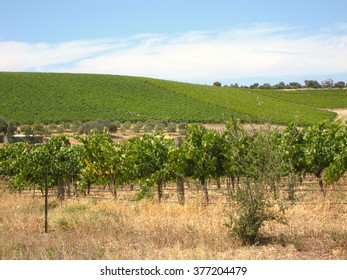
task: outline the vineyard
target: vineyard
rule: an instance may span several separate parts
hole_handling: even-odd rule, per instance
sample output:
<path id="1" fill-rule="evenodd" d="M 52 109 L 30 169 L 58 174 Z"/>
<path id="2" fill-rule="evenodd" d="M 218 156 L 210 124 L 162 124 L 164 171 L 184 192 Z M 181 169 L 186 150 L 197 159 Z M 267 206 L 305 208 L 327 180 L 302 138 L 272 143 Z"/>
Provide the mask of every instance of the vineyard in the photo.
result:
<path id="1" fill-rule="evenodd" d="M 132 184 L 143 184 L 139 197 L 157 188 L 159 202 L 161 197 L 161 188 L 164 183 L 178 179 L 192 178 L 196 180 L 202 189 L 207 190 L 207 180 L 212 179 L 219 180 L 224 177 L 229 178 L 234 189 L 236 180 L 244 177 L 261 178 L 266 170 L 273 178 L 271 184 L 275 184 L 275 177 L 287 176 L 292 173 L 300 177 L 310 173 L 315 176 L 322 192 L 326 186 L 337 182 L 347 169 L 346 143 L 347 135 L 346 127 L 340 122 L 324 122 L 309 126 L 302 130 L 290 124 L 284 131 L 266 129 L 250 132 L 243 129 L 236 119 L 227 123 L 226 130 L 221 134 L 197 124 L 187 126 L 187 137 L 174 139 L 160 134 L 146 134 L 117 143 L 113 142 L 107 131 L 101 133 L 96 130 L 86 137 L 70 135 L 82 145 L 72 145 L 66 135 L 53 136 L 47 143 L 32 145 L 25 143 L 5 144 L 0 151 L 0 172 L 11 189 L 18 190 L 37 187 L 42 188 L 42 178 L 45 166 L 49 168 L 50 180 L 51 184 L 58 184 L 64 192 L 63 186 L 73 181 L 75 190 L 79 189 L 85 191 L 92 184 L 111 184 L 116 197 L 117 185 Z M 208 202 L 208 193 L 206 192 L 206 202 Z"/>
<path id="2" fill-rule="evenodd" d="M 267 122 L 279 124 L 294 122 L 300 125 L 307 125 L 328 119 L 333 120 L 337 114 L 332 112 L 316 109 L 318 108 L 347 106 L 345 90 L 335 90 L 317 91 L 313 90 L 284 92 L 284 91 L 221 87 L 182 83 L 148 78 L 108 75 L 77 74 L 31 73 L 13 73 L 1 72 L 0 77 L 0 94 L 2 98 L 0 105 L 0 112 L 3 117 L 18 124 L 31 124 L 36 122 L 51 123 L 58 123 L 72 121 L 80 121 L 84 122 L 92 120 L 127 121 L 165 120 L 175 122 L 184 122 L 221 123 L 233 116 L 244 122 L 260 123 Z"/>
<path id="3" fill-rule="evenodd" d="M 31 145 L 25 143 L 5 144 L 0 150 L 0 173 L 8 188 L 19 191 L 24 189 L 43 188 L 43 176 L 47 166 L 50 185 L 57 185 L 59 199 L 64 199 L 65 189 L 85 192 L 89 190 L 92 184 L 109 186 L 116 198 L 118 186 L 129 185 L 141 185 L 137 200 L 150 195 L 156 190 L 158 201 L 161 201 L 163 185 L 168 182 L 177 182 L 177 188 L 180 195 L 180 203 L 184 203 L 184 180 L 189 179 L 196 180 L 198 186 L 204 191 L 206 203 L 209 203 L 208 181 L 226 178 L 230 189 L 235 189 L 240 179 L 248 179 L 266 182 L 275 194 L 278 188 L 277 184 L 278 178 L 290 178 L 288 188 L 292 188 L 293 199 L 295 190 L 294 181 L 300 180 L 307 175 L 314 176 L 322 192 L 341 178 L 347 169 L 347 130 L 345 125 L 340 122 L 324 122 L 309 126 L 302 130 L 291 124 L 281 132 L 276 129 L 264 129 L 252 131 L 247 131 L 234 119 L 227 123 L 224 133 L 207 130 L 204 126 L 197 124 L 188 125 L 186 137 L 174 139 L 159 133 L 147 134 L 115 143 L 106 130 L 103 134 L 95 130 L 85 137 L 60 135 L 51 137 L 47 143 Z M 70 137 L 74 138 L 80 144 L 72 145 Z"/>

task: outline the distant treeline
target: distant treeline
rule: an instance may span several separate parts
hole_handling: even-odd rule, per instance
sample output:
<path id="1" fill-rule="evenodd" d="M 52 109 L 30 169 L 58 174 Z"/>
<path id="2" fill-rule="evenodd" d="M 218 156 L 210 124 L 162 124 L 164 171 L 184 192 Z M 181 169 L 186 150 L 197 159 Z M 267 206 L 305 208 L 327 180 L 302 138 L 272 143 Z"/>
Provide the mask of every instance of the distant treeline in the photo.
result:
<path id="1" fill-rule="evenodd" d="M 269 83 L 265 83 L 262 85 L 258 84 L 260 83 L 255 83 L 249 86 L 239 86 L 238 82 L 229 86 L 224 84 L 224 87 L 240 88 L 262 89 L 289 89 L 310 88 L 346 88 L 346 83 L 342 81 L 339 81 L 335 83 L 332 79 L 328 79 L 323 81 L 319 82 L 315 80 L 305 80 L 303 85 L 298 82 L 291 82 L 287 84 L 283 82 L 279 82 L 278 84 L 272 85 Z M 218 81 L 213 83 L 214 86 L 222 86 L 222 84 Z"/>

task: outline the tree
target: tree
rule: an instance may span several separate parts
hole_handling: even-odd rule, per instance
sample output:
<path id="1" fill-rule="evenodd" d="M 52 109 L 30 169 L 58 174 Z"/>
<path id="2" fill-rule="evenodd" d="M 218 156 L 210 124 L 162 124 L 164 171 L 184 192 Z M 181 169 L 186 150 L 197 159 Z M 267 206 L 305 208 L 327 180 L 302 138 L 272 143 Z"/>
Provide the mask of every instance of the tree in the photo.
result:
<path id="1" fill-rule="evenodd" d="M 269 83 L 265 83 L 261 86 L 260 87 L 260 88 L 265 89 L 271 89 L 272 87 Z"/>
<path id="2" fill-rule="evenodd" d="M 329 78 L 330 79 L 327 79 L 321 82 L 321 84 L 323 88 L 330 88 L 334 86 L 334 82 L 333 80 Z"/>
<path id="3" fill-rule="evenodd" d="M 218 81 L 217 81 L 213 83 L 213 86 L 221 87 L 222 84 Z"/>
<path id="4" fill-rule="evenodd" d="M 7 132 L 8 124 L 6 120 L 4 119 L 6 118 L 0 117 L 0 133 L 6 134 Z"/>
<path id="5" fill-rule="evenodd" d="M 13 136 L 16 130 L 16 124 L 15 126 L 14 122 L 10 121 L 8 124 L 7 131 L 7 136 L 9 137 Z"/>
<path id="6" fill-rule="evenodd" d="M 32 135 L 33 133 L 33 129 L 31 125 L 23 125 L 20 127 L 20 131 L 26 135 L 27 136 Z"/>
<path id="7" fill-rule="evenodd" d="M 340 81 L 334 84 L 335 89 L 336 88 L 344 88 L 346 86 L 345 82 L 341 81 Z"/>
<path id="8" fill-rule="evenodd" d="M 109 131 L 114 132 L 118 131 L 117 130 L 116 126 L 108 121 L 99 120 L 97 121 L 90 121 L 81 125 L 78 130 L 78 134 L 84 134 L 82 133 L 89 134 L 90 134 L 93 129 L 95 129 L 101 133 L 103 133 L 103 132 L 106 127 Z"/>
<path id="9" fill-rule="evenodd" d="M 287 87 L 291 89 L 303 88 L 302 87 L 302 85 L 300 83 L 296 82 L 290 82 Z"/>
<path id="10" fill-rule="evenodd" d="M 319 84 L 319 82 L 315 80 L 305 80 L 304 83 L 305 83 L 305 87 L 308 88 L 321 88 L 321 84 Z"/>
<path id="11" fill-rule="evenodd" d="M 286 87 L 284 82 L 283 81 L 281 82 L 277 83 L 279 84 L 274 85 L 274 88 L 277 89 L 285 89 Z"/>
<path id="12" fill-rule="evenodd" d="M 44 134 L 45 130 L 45 129 L 42 123 L 36 122 L 35 122 L 32 127 L 32 130 L 34 134 L 40 135 Z"/>

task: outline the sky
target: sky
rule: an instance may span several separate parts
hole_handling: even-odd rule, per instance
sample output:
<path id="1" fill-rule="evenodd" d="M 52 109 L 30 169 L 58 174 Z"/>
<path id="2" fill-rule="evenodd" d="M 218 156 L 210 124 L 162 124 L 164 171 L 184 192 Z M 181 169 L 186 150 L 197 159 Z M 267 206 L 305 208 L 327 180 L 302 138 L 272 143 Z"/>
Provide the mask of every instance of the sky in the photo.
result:
<path id="1" fill-rule="evenodd" d="M 330 78 L 336 82 L 341 80 L 347 82 L 347 0 L 293 0 L 289 1 L 275 0 L 118 0 L 0 0 L 0 71 L 60 72 L 79 73 L 95 73 L 140 76 L 195 83 L 208 84 L 219 81 L 223 84 L 237 83 L 241 85 L 249 85 L 254 83 L 303 82 L 307 79 L 322 81 Z"/>

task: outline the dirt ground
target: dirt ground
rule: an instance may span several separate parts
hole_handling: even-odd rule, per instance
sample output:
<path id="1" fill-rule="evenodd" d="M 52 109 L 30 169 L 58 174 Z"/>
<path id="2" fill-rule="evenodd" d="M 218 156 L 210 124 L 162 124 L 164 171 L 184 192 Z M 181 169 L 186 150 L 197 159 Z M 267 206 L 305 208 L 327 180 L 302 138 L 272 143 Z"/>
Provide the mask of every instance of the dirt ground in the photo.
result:
<path id="1" fill-rule="evenodd" d="M 337 108 L 336 109 L 332 109 L 328 110 L 334 112 L 338 114 L 337 118 L 336 118 L 337 120 L 340 119 L 344 122 L 346 122 L 347 120 L 347 109 L 345 108 Z"/>

